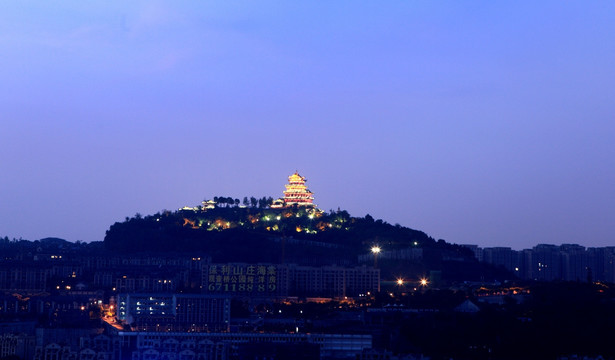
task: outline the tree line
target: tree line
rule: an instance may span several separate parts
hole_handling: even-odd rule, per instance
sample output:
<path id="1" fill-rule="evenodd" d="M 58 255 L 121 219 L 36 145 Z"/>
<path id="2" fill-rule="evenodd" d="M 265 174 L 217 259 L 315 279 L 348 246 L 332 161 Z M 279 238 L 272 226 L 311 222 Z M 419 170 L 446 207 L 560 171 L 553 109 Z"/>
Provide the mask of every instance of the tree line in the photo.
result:
<path id="1" fill-rule="evenodd" d="M 241 202 L 238 198 L 227 197 L 223 196 L 214 196 L 213 200 L 217 206 L 232 207 L 237 207 L 241 204 L 246 207 L 257 208 L 267 208 L 273 203 L 274 199 L 270 197 L 263 196 L 262 198 L 250 197 L 245 196 Z M 205 202 L 209 201 L 206 198 L 204 201 Z"/>

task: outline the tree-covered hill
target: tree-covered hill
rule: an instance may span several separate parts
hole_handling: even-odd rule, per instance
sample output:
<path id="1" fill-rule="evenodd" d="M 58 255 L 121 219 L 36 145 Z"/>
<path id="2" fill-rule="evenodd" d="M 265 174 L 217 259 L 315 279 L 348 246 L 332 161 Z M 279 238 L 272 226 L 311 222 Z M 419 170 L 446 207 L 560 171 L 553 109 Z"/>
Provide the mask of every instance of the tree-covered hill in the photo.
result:
<path id="1" fill-rule="evenodd" d="M 382 250 L 379 266 L 385 274 L 410 276 L 414 274 L 428 274 L 433 270 L 445 272 L 441 275 L 446 278 L 463 277 L 466 272 L 473 278 L 495 278 L 509 275 L 497 272 L 478 263 L 469 249 L 440 240 L 436 241 L 423 232 L 399 225 L 392 225 L 382 220 L 375 220 L 372 216 L 354 217 L 342 210 L 325 212 L 320 210 L 303 207 L 271 209 L 265 199 L 242 206 L 236 201 L 227 201 L 222 205 L 207 209 L 200 207 L 173 211 L 168 211 L 146 216 L 137 215 L 112 225 L 106 234 L 104 244 L 106 249 L 118 253 L 146 252 L 151 253 L 196 253 L 210 256 L 214 262 L 253 262 L 296 263 L 310 265 L 345 265 L 372 264 L 371 246 L 378 245 Z M 420 249 L 420 257 L 413 259 L 403 258 L 395 260 L 384 255 L 388 252 L 405 251 L 409 249 Z"/>
<path id="2" fill-rule="evenodd" d="M 294 239 L 293 243 L 301 241 L 330 248 L 343 248 L 354 256 L 368 251 L 371 246 L 377 244 L 387 249 L 399 249 L 410 246 L 451 248 L 457 251 L 463 251 L 442 241 L 437 242 L 422 232 L 398 225 L 394 226 L 380 220 L 374 220 L 371 216 L 359 217 L 351 217 L 347 211 L 324 212 L 319 210 L 303 208 L 266 209 L 251 207 L 228 206 L 204 210 L 181 210 L 173 212 L 167 211 L 148 216 L 137 215 L 122 222 L 113 224 L 106 233 L 105 245 L 108 249 L 116 251 L 147 251 L 152 252 L 165 251 L 211 251 L 213 246 L 219 242 L 235 238 L 244 238 L 251 244 L 258 244 L 273 239 Z"/>

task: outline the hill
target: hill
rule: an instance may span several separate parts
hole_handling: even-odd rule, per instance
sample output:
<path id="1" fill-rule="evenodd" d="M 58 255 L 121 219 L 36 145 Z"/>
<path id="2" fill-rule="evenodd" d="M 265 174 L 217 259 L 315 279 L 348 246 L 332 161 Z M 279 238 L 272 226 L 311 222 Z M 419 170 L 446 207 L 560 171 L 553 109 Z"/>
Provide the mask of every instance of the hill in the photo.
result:
<path id="1" fill-rule="evenodd" d="M 187 253 L 210 256 L 213 262 L 250 262 L 295 263 L 307 265 L 338 265 L 353 266 L 363 264 L 372 265 L 373 255 L 370 251 L 371 247 L 377 245 L 383 250 L 378 261 L 382 272 L 391 276 L 414 276 L 428 274 L 433 271 L 441 271 L 443 278 L 510 278 L 509 274 L 478 263 L 469 249 L 440 240 L 436 241 L 423 232 L 399 225 L 392 225 L 382 220 L 376 220 L 369 215 L 362 217 L 354 217 L 344 210 L 326 212 L 316 209 L 301 207 L 275 209 L 254 206 L 248 207 L 229 204 L 208 209 L 190 208 L 173 212 L 168 211 L 146 216 L 137 215 L 112 225 L 106 233 L 104 241 L 105 248 L 116 253 Z M 409 253 L 417 255 L 408 257 Z"/>

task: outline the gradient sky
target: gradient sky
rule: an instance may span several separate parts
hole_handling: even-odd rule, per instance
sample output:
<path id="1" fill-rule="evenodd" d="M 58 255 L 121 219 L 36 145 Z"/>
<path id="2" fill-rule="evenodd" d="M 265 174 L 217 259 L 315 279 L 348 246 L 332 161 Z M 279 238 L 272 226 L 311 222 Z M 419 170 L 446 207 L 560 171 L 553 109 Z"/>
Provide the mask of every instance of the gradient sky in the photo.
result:
<path id="1" fill-rule="evenodd" d="M 615 1 L 244 1 L 15 1 L 0 4 L 0 235 L 33 240 L 50 236 L 87 241 L 102 240 L 110 225 L 136 213 L 148 214 L 189 205 L 214 196 L 281 196 L 287 177 L 296 170 L 307 178 L 317 204 L 325 210 L 343 208 L 355 216 L 369 214 L 452 242 L 523 249 L 539 243 L 577 243 L 587 246 L 615 246 Z"/>

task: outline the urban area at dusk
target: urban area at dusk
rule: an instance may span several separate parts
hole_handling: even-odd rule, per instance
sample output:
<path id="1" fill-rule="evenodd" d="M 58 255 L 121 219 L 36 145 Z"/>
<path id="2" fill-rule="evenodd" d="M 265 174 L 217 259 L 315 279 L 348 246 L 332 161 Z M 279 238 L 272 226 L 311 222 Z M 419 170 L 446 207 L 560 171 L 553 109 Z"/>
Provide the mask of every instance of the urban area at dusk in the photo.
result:
<path id="1" fill-rule="evenodd" d="M 127 1 L 25 1 L 0 3 L 0 171 L 0 360 L 326 360 L 615 359 L 615 165 L 615 103 L 611 96 L 615 75 L 615 3 L 606 1 L 479 2 L 475 1 L 203 2 Z"/>

